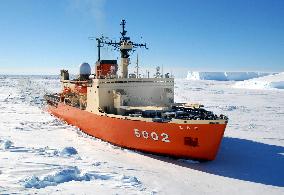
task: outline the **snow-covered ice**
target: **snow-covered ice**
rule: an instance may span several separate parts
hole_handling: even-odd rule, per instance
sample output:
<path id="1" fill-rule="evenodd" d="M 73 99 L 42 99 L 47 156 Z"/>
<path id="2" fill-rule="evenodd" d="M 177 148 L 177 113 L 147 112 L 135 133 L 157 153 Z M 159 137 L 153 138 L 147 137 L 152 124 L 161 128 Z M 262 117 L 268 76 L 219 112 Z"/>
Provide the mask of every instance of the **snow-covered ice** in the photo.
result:
<path id="1" fill-rule="evenodd" d="M 189 71 L 187 75 L 187 79 L 190 80 L 207 80 L 226 81 L 242 81 L 254 78 L 256 78 L 269 75 L 274 73 L 255 72 L 203 72 L 193 71 Z"/>
<path id="2" fill-rule="evenodd" d="M 75 148 L 71 147 L 65 147 L 61 152 L 60 154 L 63 156 L 70 156 L 78 154 L 77 150 Z"/>
<path id="3" fill-rule="evenodd" d="M 48 175 L 41 179 L 35 176 L 32 176 L 32 177 L 25 180 L 24 183 L 25 188 L 33 188 L 33 187 L 38 189 L 40 188 L 44 188 L 48 186 L 53 186 L 57 185 L 61 183 L 72 181 L 89 181 L 94 178 L 93 177 L 93 176 L 89 174 L 80 175 L 80 170 L 76 167 L 70 167 L 61 170 L 52 175 Z"/>
<path id="4" fill-rule="evenodd" d="M 195 102 L 204 104 L 208 110 L 228 115 L 230 120 L 216 160 L 209 162 L 199 162 L 187 159 L 174 159 L 166 157 L 142 153 L 120 148 L 82 133 L 78 128 L 68 125 L 44 111 L 43 96 L 46 92 L 57 92 L 60 88 L 59 77 L 43 76 L 0 76 L 0 194 L 239 194 L 284 194 L 284 98 L 284 89 L 269 90 L 257 89 L 235 88 L 237 82 L 231 81 L 214 81 L 177 79 L 175 89 L 175 97 L 177 102 Z M 270 83 L 283 81 L 274 77 L 282 77 L 274 75 L 273 79 L 269 76 L 260 78 Z"/>
<path id="5" fill-rule="evenodd" d="M 3 150 L 10 148 L 12 144 L 13 143 L 9 140 L 0 140 L 0 149 L 5 149 Z"/>
<path id="6" fill-rule="evenodd" d="M 237 82 L 234 86 L 237 88 L 257 89 L 284 89 L 284 72 L 273 75 L 270 75 L 258 78 L 256 78 L 244 81 Z"/>

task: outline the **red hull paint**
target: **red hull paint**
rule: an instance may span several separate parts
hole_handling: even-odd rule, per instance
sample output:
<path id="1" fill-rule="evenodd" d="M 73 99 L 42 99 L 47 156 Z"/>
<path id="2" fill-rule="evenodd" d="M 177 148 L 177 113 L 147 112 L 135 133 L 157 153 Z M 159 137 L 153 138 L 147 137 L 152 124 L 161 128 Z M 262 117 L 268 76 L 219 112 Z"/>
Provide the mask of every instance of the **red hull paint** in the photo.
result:
<path id="1" fill-rule="evenodd" d="M 63 119 L 68 123 L 78 127 L 84 132 L 90 135 L 103 140 L 119 146 L 142 151 L 158 154 L 173 156 L 177 157 L 207 160 L 214 160 L 218 151 L 226 126 L 226 124 L 182 124 L 166 123 L 150 122 L 119 119 L 106 116 L 102 116 L 85 111 L 60 103 L 59 103 L 57 107 L 51 106 L 48 107 L 48 111 L 59 118 Z"/>

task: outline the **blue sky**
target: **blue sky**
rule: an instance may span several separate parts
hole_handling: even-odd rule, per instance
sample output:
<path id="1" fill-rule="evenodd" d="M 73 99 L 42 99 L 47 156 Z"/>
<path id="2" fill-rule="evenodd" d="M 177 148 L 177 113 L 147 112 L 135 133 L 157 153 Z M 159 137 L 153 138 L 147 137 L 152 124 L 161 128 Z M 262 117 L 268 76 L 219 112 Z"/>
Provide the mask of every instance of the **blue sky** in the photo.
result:
<path id="1" fill-rule="evenodd" d="M 140 57 L 140 63 L 144 70 L 163 65 L 165 71 L 172 71 L 177 75 L 186 74 L 187 70 L 215 71 L 284 71 L 284 0 L 179 0 L 174 1 L 160 0 L 126 0 L 122 1 L 114 0 L 21 0 L 1 0 L 0 5 L 0 74 L 57 74 L 60 68 L 69 68 L 73 73 L 77 73 L 78 65 L 82 62 L 95 63 L 97 56 L 95 42 L 88 40 L 88 36 L 98 36 L 102 34 L 109 37 L 118 39 L 120 28 L 119 22 L 122 18 L 126 19 L 128 34 L 135 42 L 147 42 L 149 50 L 137 50 Z M 109 48 L 105 48 L 102 52 L 105 59 L 117 58 L 119 54 L 114 52 Z M 133 63 L 136 55 L 132 55 Z M 134 65 L 129 65 L 131 70 Z"/>

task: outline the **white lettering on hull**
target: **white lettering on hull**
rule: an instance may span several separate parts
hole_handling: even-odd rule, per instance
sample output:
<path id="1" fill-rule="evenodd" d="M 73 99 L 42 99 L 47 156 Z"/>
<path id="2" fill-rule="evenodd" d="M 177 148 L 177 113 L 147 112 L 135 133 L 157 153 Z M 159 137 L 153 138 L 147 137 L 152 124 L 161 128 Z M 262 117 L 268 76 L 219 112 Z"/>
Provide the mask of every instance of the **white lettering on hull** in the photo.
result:
<path id="1" fill-rule="evenodd" d="M 180 125 L 179 124 L 179 129 L 182 130 L 189 130 L 193 129 L 194 130 L 198 130 L 198 127 L 193 127 L 193 128 L 187 125 L 188 126 L 184 127 Z"/>
<path id="2" fill-rule="evenodd" d="M 162 142 L 169 143 L 170 141 L 169 135 L 165 133 L 161 133 L 160 136 L 155 132 L 148 133 L 147 131 L 141 131 L 138 129 L 134 129 L 134 135 L 138 138 L 151 139 L 155 141 L 157 141 L 161 140 Z"/>

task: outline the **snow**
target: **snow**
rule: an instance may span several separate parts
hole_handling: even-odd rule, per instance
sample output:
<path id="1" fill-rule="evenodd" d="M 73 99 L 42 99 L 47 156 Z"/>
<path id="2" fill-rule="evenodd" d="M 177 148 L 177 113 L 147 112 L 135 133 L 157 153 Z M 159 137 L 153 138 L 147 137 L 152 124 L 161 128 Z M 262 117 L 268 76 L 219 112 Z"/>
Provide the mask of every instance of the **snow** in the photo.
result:
<path id="1" fill-rule="evenodd" d="M 90 181 L 93 177 L 92 175 L 88 174 L 80 175 L 80 170 L 76 167 L 70 167 L 59 171 L 52 175 L 45 176 L 45 177 L 41 179 L 35 176 L 33 176 L 25 181 L 24 183 L 25 188 L 33 188 L 33 187 L 38 189 L 40 188 L 44 188 L 48 186 L 53 186 L 57 185 L 61 183 L 72 181 L 81 181 L 85 180 L 86 181 Z"/>
<path id="2" fill-rule="evenodd" d="M 264 76 L 272 74 L 272 73 L 253 72 L 203 72 L 193 71 L 189 71 L 187 77 L 188 80 L 207 80 L 226 81 L 241 81 Z"/>
<path id="3" fill-rule="evenodd" d="M 200 162 L 188 159 L 177 159 L 138 152 L 121 148 L 84 134 L 77 128 L 65 123 L 45 112 L 42 100 L 44 93 L 58 91 L 60 86 L 58 77 L 47 76 L 0 76 L 0 194 L 239 194 L 284 194 L 283 166 L 284 162 L 284 91 L 280 89 L 269 90 L 263 89 L 253 90 L 245 88 L 235 88 L 235 81 L 218 82 L 210 80 L 190 80 L 180 79 L 176 80 L 175 97 L 177 102 L 194 102 L 204 104 L 206 108 L 220 114 L 227 114 L 230 120 L 216 160 L 209 162 Z M 264 82 L 281 84 L 283 73 L 277 75 L 258 78 Z"/>
<path id="4" fill-rule="evenodd" d="M 238 88 L 257 89 L 284 89 L 284 72 L 273 75 L 265 76 L 264 77 L 252 79 L 240 82 L 235 83 L 234 87 Z"/>

